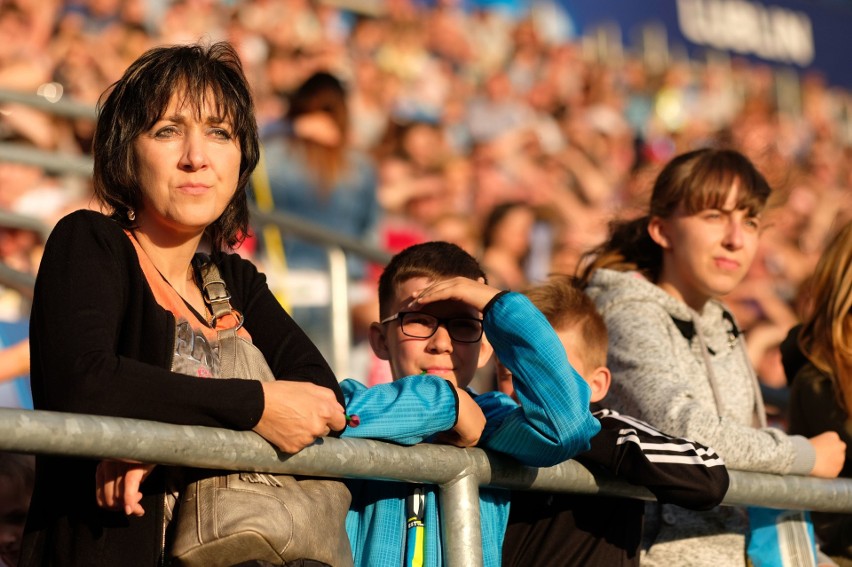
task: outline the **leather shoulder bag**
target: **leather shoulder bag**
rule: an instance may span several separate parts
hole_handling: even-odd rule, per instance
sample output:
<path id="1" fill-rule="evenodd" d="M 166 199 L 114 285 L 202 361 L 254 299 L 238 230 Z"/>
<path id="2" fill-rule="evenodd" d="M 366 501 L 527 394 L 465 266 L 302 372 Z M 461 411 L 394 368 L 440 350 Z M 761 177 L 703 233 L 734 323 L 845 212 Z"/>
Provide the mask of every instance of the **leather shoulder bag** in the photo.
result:
<path id="1" fill-rule="evenodd" d="M 331 479 L 300 478 L 289 475 L 243 472 L 235 472 L 190 482 L 181 492 L 175 522 L 172 549 L 172 565 L 184 567 L 227 567 L 250 561 L 268 562 L 274 565 L 347 567 L 353 564 L 351 549 L 345 529 L 345 518 L 352 497 L 343 482 Z M 271 381 L 276 380 L 262 353 L 250 342 L 235 332 L 242 323 L 240 314 L 231 308 L 228 292 L 215 264 L 200 253 L 193 261 L 203 283 L 202 291 L 213 315 L 213 328 L 223 316 L 230 314 L 237 318 L 237 327 L 218 330 L 220 368 L 219 376 Z"/>

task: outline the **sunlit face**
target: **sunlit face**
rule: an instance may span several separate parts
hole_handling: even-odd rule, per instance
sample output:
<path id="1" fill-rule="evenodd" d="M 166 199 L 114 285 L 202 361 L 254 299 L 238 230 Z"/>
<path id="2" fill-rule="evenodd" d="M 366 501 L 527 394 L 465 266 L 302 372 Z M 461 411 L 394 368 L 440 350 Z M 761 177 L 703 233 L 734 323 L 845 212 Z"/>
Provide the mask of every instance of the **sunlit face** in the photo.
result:
<path id="1" fill-rule="evenodd" d="M 216 109 L 205 103 L 201 108 L 200 119 L 192 106 L 178 107 L 178 97 L 173 96 L 163 116 L 147 131 L 139 135 L 134 143 L 138 177 L 142 193 L 142 207 L 137 213 L 137 223 L 140 230 L 151 233 L 170 234 L 193 237 L 198 236 L 221 215 L 235 193 L 240 173 L 241 153 L 238 139 L 234 135 L 232 124 L 213 114 Z"/>
<path id="2" fill-rule="evenodd" d="M 398 319 L 381 325 L 381 330 L 391 368 L 393 379 L 399 379 L 410 375 L 427 374 L 437 375 L 461 387 L 466 387 L 473 378 L 477 369 L 486 363 L 491 354 L 491 350 L 484 338 L 477 343 L 462 343 L 451 339 L 445 326 L 441 324 L 430 338 L 422 339 L 409 337 L 402 333 Z M 458 301 L 444 301 L 424 306 L 421 310 L 441 318 L 464 317 L 481 318 L 481 314 L 475 309 Z M 407 280 L 398 287 L 391 313 L 411 310 L 408 306 L 414 292 L 426 288 L 432 281 L 428 279 L 420 277 Z"/>
<path id="3" fill-rule="evenodd" d="M 760 218 L 751 215 L 747 209 L 736 209 L 738 189 L 734 185 L 721 209 L 705 209 L 693 214 L 687 214 L 681 209 L 667 219 L 653 218 L 649 230 L 652 236 L 663 249 L 663 268 L 658 284 L 670 294 L 681 300 L 694 309 L 700 311 L 708 300 L 731 292 L 744 278 L 751 265 L 757 251 L 760 229 Z"/>

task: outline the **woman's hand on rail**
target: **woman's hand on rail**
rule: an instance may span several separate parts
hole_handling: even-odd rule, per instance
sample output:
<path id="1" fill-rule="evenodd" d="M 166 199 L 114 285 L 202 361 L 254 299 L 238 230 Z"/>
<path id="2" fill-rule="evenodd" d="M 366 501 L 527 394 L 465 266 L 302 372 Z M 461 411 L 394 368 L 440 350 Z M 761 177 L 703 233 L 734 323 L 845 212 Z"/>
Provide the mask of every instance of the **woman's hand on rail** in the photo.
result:
<path id="1" fill-rule="evenodd" d="M 139 488 L 141 484 L 154 468 L 155 464 L 147 464 L 132 462 L 105 460 L 99 463 L 96 470 L 96 501 L 99 506 L 106 509 L 116 511 L 124 511 L 125 515 L 143 516 L 145 512 L 140 503 L 143 495 Z"/>
<path id="2" fill-rule="evenodd" d="M 339 431 L 345 427 L 345 411 L 330 389 L 309 383 L 279 380 L 275 382 L 266 382 L 262 384 L 265 399 L 263 413 L 253 430 L 284 452 L 295 453 L 314 442 L 316 438 L 328 435 L 333 430 Z"/>

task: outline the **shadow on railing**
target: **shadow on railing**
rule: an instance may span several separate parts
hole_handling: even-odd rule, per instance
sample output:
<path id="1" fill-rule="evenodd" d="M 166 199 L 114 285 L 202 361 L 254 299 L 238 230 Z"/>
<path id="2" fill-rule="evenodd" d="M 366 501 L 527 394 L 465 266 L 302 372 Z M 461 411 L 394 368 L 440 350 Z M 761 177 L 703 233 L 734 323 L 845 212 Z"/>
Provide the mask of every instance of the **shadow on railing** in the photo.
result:
<path id="1" fill-rule="evenodd" d="M 450 566 L 480 566 L 482 558 L 477 487 L 485 485 L 519 489 L 610 495 L 653 500 L 651 493 L 646 489 L 592 474 L 576 461 L 568 461 L 553 467 L 537 469 L 520 465 L 507 457 L 477 449 L 461 449 L 448 446 L 425 444 L 409 447 L 362 439 L 323 439 L 294 455 L 282 454 L 255 433 L 196 426 L 183 426 L 131 419 L 40 411 L 0 409 L 0 450 L 91 458 L 131 459 L 158 464 L 350 478 L 377 478 L 438 485 L 440 491 L 444 550 Z M 723 504 L 852 513 L 852 479 L 827 480 L 801 476 L 786 476 L 730 470 L 731 483 Z"/>

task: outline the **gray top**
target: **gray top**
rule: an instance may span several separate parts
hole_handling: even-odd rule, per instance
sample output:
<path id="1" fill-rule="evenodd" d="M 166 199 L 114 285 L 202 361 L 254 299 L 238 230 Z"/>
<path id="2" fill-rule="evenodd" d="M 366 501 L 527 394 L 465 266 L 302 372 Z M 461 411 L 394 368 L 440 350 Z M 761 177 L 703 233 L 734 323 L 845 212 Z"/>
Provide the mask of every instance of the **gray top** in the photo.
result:
<path id="1" fill-rule="evenodd" d="M 713 447 L 724 459 L 729 468 L 780 474 L 809 474 L 815 462 L 815 451 L 805 437 L 788 435 L 778 429 L 767 426 L 758 383 L 733 317 L 720 302 L 712 300 L 698 313 L 637 273 L 598 269 L 586 289 L 604 318 L 609 332 L 608 365 L 613 375 L 612 386 L 603 404 L 620 412 L 646 421 L 668 434 L 687 438 Z M 744 511 L 724 506 L 709 512 L 695 512 L 674 506 L 652 504 L 647 511 L 642 565 L 677 565 L 689 556 L 692 565 L 745 565 L 744 533 L 748 529 Z M 696 545 L 695 537 L 701 538 L 701 546 Z"/>

